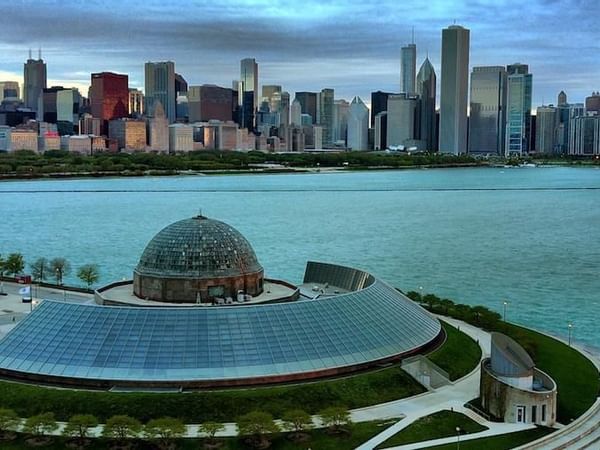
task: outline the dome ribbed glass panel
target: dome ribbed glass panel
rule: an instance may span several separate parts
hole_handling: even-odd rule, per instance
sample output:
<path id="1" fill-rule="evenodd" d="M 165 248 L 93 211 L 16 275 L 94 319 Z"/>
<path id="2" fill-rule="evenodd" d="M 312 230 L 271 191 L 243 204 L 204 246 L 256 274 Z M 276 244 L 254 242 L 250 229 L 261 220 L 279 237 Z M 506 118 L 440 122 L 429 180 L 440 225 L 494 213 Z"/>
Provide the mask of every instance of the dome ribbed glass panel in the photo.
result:
<path id="1" fill-rule="evenodd" d="M 236 229 L 222 222 L 200 216 L 183 220 L 172 224 L 163 229 L 149 242 L 140 259 L 136 269 L 138 274 L 162 277 L 210 278 L 235 276 L 258 272 L 262 269 L 250 244 Z"/>

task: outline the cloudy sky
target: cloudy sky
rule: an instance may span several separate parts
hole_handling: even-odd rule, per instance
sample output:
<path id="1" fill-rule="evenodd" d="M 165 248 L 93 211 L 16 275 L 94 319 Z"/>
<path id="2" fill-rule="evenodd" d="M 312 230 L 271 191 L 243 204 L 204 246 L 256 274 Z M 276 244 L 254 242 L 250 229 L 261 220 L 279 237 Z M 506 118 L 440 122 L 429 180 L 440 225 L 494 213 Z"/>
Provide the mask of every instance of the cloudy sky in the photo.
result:
<path id="1" fill-rule="evenodd" d="M 80 87 L 86 95 L 91 72 L 114 71 L 129 74 L 131 87 L 143 87 L 143 65 L 145 61 L 174 60 L 178 71 L 192 84 L 212 83 L 228 86 L 238 77 L 240 59 L 254 56 L 259 64 L 259 84 L 281 84 L 289 91 L 335 88 L 337 98 L 351 99 L 356 94 L 368 100 L 371 90 L 399 90 L 399 47 L 409 42 L 414 26 L 418 66 L 428 53 L 439 77 L 440 66 L 441 29 L 455 22 L 471 29 L 470 65 L 504 65 L 516 62 L 528 63 L 534 78 L 534 104 L 555 103 L 557 93 L 564 88 L 571 102 L 580 102 L 594 90 L 600 89 L 600 23 L 597 0 L 466 0 L 462 1 L 424 0 L 221 0 L 215 1 L 117 0 L 0 0 L 2 5 L 0 20 L 0 81 L 9 79 L 22 80 L 22 66 L 31 47 L 36 55 L 39 46 L 48 65 L 49 83 Z"/>

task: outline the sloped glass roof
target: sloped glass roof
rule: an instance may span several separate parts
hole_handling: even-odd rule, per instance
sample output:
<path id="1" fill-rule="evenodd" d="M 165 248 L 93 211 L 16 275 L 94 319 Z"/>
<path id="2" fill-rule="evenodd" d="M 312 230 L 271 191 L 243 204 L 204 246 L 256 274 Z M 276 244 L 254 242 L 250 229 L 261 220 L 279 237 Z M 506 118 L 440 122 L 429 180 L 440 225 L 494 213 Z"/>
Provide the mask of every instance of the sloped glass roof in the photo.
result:
<path id="1" fill-rule="evenodd" d="M 114 307 L 91 304 L 76 304 L 45 300 L 0 341 L 0 368 L 19 372 L 99 380 L 180 381 L 238 379 L 293 374 L 361 364 L 401 354 L 424 345 L 436 337 L 440 331 L 440 323 L 426 311 L 383 282 L 373 278 L 372 284 L 359 291 L 321 299 L 251 306 L 166 308 Z"/>

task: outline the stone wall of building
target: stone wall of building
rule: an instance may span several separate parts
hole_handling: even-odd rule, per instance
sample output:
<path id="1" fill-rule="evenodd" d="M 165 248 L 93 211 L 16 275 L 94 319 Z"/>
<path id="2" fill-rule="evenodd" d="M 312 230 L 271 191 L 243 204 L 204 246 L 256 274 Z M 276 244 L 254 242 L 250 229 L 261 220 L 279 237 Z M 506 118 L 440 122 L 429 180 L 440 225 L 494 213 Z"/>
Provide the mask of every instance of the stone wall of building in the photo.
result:
<path id="1" fill-rule="evenodd" d="M 538 369 L 534 369 L 534 380 L 540 383 L 540 390 L 530 390 L 520 389 L 502 381 L 491 372 L 488 358 L 481 363 L 480 397 L 483 408 L 492 415 L 509 423 L 518 423 L 517 412 L 517 407 L 524 407 L 524 416 L 523 423 L 534 423 L 538 425 L 551 426 L 556 422 L 557 392 L 556 385 L 548 375 Z"/>

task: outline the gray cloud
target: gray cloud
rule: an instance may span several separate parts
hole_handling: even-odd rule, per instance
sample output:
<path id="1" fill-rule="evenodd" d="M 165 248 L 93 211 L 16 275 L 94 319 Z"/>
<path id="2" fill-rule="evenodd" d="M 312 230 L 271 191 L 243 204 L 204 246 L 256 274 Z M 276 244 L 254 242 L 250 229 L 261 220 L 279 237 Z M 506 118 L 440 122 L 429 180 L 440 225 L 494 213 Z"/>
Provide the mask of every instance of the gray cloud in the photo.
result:
<path id="1" fill-rule="evenodd" d="M 338 96 L 349 98 L 356 94 L 366 98 L 371 90 L 396 88 L 399 77 L 399 47 L 410 40 L 410 30 L 414 25 L 420 63 L 427 52 L 439 73 L 441 28 L 455 20 L 471 29 L 471 65 L 506 64 L 517 61 L 528 63 L 534 75 L 534 103 L 554 98 L 559 90 L 566 89 L 571 99 L 581 101 L 595 86 L 600 68 L 600 35 L 594 0 L 530 1 L 469 0 L 451 3 L 440 0 L 432 0 L 425 4 L 416 1 L 399 4 L 393 1 L 303 1 L 235 0 L 227 2 L 97 1 L 26 1 L 4 6 L 0 22 L 0 47 L 7 65 L 1 69 L 19 73 L 28 47 L 43 46 L 51 78 L 82 81 L 85 73 L 104 70 L 128 72 L 133 85 L 141 85 L 143 64 L 147 60 L 175 60 L 178 71 L 194 84 L 206 82 L 228 85 L 237 75 L 241 57 L 257 57 L 261 81 L 282 83 L 288 90 L 316 90 L 326 86 L 334 87 Z"/>

